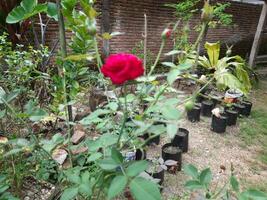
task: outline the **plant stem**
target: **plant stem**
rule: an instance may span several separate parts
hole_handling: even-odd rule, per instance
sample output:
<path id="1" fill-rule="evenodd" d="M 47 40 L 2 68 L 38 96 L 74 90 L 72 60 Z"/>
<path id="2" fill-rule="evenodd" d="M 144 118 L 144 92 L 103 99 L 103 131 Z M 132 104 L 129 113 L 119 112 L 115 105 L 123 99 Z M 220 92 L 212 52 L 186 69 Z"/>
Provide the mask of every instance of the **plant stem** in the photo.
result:
<path id="1" fill-rule="evenodd" d="M 148 15 L 144 14 L 144 69 L 145 69 L 144 73 L 146 76 L 146 71 L 147 57 L 147 16 Z"/>
<path id="2" fill-rule="evenodd" d="M 124 91 L 124 110 L 123 114 L 124 118 L 123 116 L 123 121 L 119 135 L 117 142 L 117 146 L 119 146 L 121 138 L 122 137 L 126 122 L 128 117 L 127 110 L 127 95 L 126 90 L 126 86 L 124 83 L 123 87 Z"/>
<path id="3" fill-rule="evenodd" d="M 160 57 L 164 48 L 166 41 L 167 40 L 163 39 L 161 44 L 160 49 L 158 53 L 158 54 L 153 66 L 151 68 L 149 74 L 148 72 L 148 77 L 152 75 L 152 74 L 160 59 Z"/>
<path id="4" fill-rule="evenodd" d="M 59 67 L 59 74 L 63 76 L 63 81 L 62 79 L 63 84 L 64 96 L 65 106 L 67 106 L 67 109 L 65 109 L 67 126 L 68 126 L 68 148 L 70 159 L 70 163 L 72 167 L 72 157 L 70 149 L 70 145 L 71 145 L 70 141 L 71 135 L 73 132 L 73 128 L 71 124 L 69 123 L 73 121 L 72 111 L 72 107 L 71 105 L 67 105 L 70 100 L 69 93 L 66 83 L 66 77 L 64 68 L 64 64 L 63 66 L 63 70 L 62 71 Z M 66 39 L 65 30 L 64 19 L 61 10 L 61 5 L 60 0 L 56 0 L 58 16 L 59 30 L 59 35 L 61 51 L 62 56 L 63 60 L 67 57 L 67 50 Z"/>

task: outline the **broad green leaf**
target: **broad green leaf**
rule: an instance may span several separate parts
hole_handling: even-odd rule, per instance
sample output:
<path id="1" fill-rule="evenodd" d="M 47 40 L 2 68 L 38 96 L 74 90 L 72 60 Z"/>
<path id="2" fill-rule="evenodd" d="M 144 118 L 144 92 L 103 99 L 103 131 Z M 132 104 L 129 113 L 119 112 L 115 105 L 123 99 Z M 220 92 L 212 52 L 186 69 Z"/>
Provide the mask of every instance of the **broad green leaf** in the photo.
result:
<path id="1" fill-rule="evenodd" d="M 126 170 L 126 174 L 131 177 L 137 176 L 138 175 L 142 172 L 146 170 L 148 166 L 148 162 L 144 160 L 140 161 L 137 161 L 131 164 Z"/>
<path id="2" fill-rule="evenodd" d="M 168 123 L 167 126 L 167 131 L 168 137 L 172 139 L 172 137 L 173 139 L 178 130 L 178 124 L 175 124 L 171 123 L 173 124 Z"/>
<path id="3" fill-rule="evenodd" d="M 23 152 L 23 149 L 21 148 L 17 149 L 13 149 L 8 152 L 5 154 L 4 153 L 4 157 L 9 157 L 7 156 L 13 155 L 18 153 Z"/>
<path id="4" fill-rule="evenodd" d="M 9 186 L 7 185 L 3 185 L 1 182 L 0 189 L 0 194 L 1 194 L 8 190 L 9 188 Z M 1 197 L 1 196 L 0 195 L 0 197 Z"/>
<path id="5" fill-rule="evenodd" d="M 182 63 L 178 65 L 178 69 L 181 70 L 187 70 L 191 68 L 192 67 L 192 63 L 186 62 L 184 63 Z"/>
<path id="6" fill-rule="evenodd" d="M 177 67 L 174 63 L 170 62 L 163 62 L 162 65 L 167 66 L 173 68 Z"/>
<path id="7" fill-rule="evenodd" d="M 88 157 L 87 162 L 93 162 L 100 159 L 102 157 L 102 153 L 98 152 L 96 152 L 92 154 Z"/>
<path id="8" fill-rule="evenodd" d="M 178 120 L 180 118 L 181 114 L 177 108 L 169 106 L 164 106 L 162 109 L 162 113 L 164 117 L 168 120 Z"/>
<path id="9" fill-rule="evenodd" d="M 198 179 L 199 173 L 198 174 L 198 170 L 194 165 L 190 164 L 187 164 L 189 165 L 186 165 L 183 169 L 185 173 L 195 179 Z"/>
<path id="10" fill-rule="evenodd" d="M 115 148 L 112 148 L 111 152 L 111 156 L 114 161 L 118 164 L 122 164 L 123 162 L 123 157 L 121 153 Z"/>
<path id="11" fill-rule="evenodd" d="M 223 72 L 221 73 L 216 71 L 214 75 L 215 75 L 216 83 L 217 87 L 220 89 L 226 89 L 228 86 L 231 89 L 238 89 L 245 93 L 247 92 L 244 90 L 244 86 L 241 83 L 234 75 L 229 72 Z"/>
<path id="12" fill-rule="evenodd" d="M 231 176 L 230 179 L 230 183 L 232 187 L 235 192 L 239 192 L 239 184 L 237 180 L 234 176 Z"/>
<path id="13" fill-rule="evenodd" d="M 25 14 L 25 10 L 20 6 L 19 6 L 15 8 L 8 14 L 8 15 L 6 19 L 6 22 L 10 24 L 18 23 L 20 21 L 24 18 Z"/>
<path id="14" fill-rule="evenodd" d="M 49 2 L 48 1 L 47 8 L 47 13 L 48 17 L 52 18 L 57 21 L 58 21 L 57 7 L 55 3 Z"/>
<path id="15" fill-rule="evenodd" d="M 203 172 L 202 170 L 199 177 L 200 181 L 201 184 L 205 185 L 209 185 L 212 179 L 212 174 L 210 168 L 206 168 L 208 169 L 204 169 Z"/>
<path id="16" fill-rule="evenodd" d="M 167 76 L 167 80 L 169 85 L 172 85 L 177 78 L 179 74 L 180 76 L 180 72 L 181 73 L 179 69 L 174 69 L 170 70 L 170 71 Z"/>
<path id="17" fill-rule="evenodd" d="M 250 189 L 250 190 L 245 191 L 240 194 L 238 199 L 243 200 L 267 200 L 267 194 L 260 191 L 254 189 Z"/>
<path id="18" fill-rule="evenodd" d="M 40 121 L 41 120 L 48 115 L 45 111 L 41 109 L 39 109 L 35 110 L 33 113 L 29 114 L 31 115 L 29 119 L 34 122 Z"/>
<path id="19" fill-rule="evenodd" d="M 79 186 L 79 193 L 81 193 L 87 196 L 91 196 L 92 194 L 92 186 L 90 182 L 90 173 L 88 171 L 84 172 L 81 176 L 81 184 Z"/>
<path id="20" fill-rule="evenodd" d="M 99 166 L 104 170 L 109 171 L 111 171 L 115 169 L 119 166 L 117 162 L 110 158 L 108 158 L 98 161 Z"/>
<path id="21" fill-rule="evenodd" d="M 130 189 L 131 193 L 135 198 L 137 200 L 161 200 L 161 195 L 159 190 L 158 185 L 152 182 L 140 177 L 137 177 L 131 181 L 130 185 Z"/>
<path id="22" fill-rule="evenodd" d="M 121 193 L 122 193 L 122 192 L 125 188 L 127 184 L 127 177 L 123 176 L 116 176 L 112 181 L 109 188 L 108 193 L 108 199 L 111 199 L 115 197 Z"/>
<path id="23" fill-rule="evenodd" d="M 61 196 L 60 200 L 73 200 L 78 194 L 79 189 L 76 187 L 74 188 L 69 188 L 65 189 L 62 195 Z"/>
<path id="24" fill-rule="evenodd" d="M 206 42 L 205 47 L 207 51 L 209 58 L 210 63 L 213 68 L 215 68 L 219 59 L 220 51 L 220 44 L 219 42 L 215 43 L 210 43 Z"/>
<path id="25" fill-rule="evenodd" d="M 32 12 L 34 8 L 37 4 L 37 0 L 24 0 L 21 2 L 21 7 L 26 11 L 24 12 L 28 13 Z"/>
<path id="26" fill-rule="evenodd" d="M 185 187 L 189 190 L 194 190 L 203 189 L 204 187 L 199 181 L 195 180 L 190 180 L 185 183 Z"/>

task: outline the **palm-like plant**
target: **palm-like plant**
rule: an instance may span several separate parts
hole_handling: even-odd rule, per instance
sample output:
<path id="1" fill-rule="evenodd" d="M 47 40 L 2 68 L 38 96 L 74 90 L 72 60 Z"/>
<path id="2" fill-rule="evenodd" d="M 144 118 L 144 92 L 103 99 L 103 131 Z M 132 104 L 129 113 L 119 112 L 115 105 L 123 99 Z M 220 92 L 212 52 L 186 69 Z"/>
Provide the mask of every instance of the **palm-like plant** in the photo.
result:
<path id="1" fill-rule="evenodd" d="M 220 42 L 214 43 L 208 43 L 204 44 L 207 51 L 208 57 L 204 56 L 200 56 L 198 60 L 198 64 L 202 67 L 209 70 L 213 72 L 213 77 L 216 81 L 216 84 L 218 88 L 223 90 L 227 88 L 233 89 L 237 89 L 241 90 L 245 94 L 247 94 L 251 88 L 251 84 L 249 76 L 246 69 L 246 65 L 244 60 L 239 56 L 231 56 L 228 54 L 224 57 L 220 59 Z"/>

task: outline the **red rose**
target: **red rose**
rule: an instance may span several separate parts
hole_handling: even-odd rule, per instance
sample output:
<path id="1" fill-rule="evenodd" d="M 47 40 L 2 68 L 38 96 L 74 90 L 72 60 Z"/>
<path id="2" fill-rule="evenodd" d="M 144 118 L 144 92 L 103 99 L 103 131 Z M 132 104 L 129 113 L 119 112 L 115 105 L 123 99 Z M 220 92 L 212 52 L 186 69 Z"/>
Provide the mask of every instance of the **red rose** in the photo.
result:
<path id="1" fill-rule="evenodd" d="M 133 80 L 140 76 L 144 74 L 144 68 L 142 62 L 139 58 L 134 55 L 130 54 L 125 54 L 121 53 L 123 54 L 117 54 L 109 56 L 106 60 L 105 64 L 102 66 L 101 71 L 104 75 L 105 76 L 110 78 L 113 84 L 120 85 L 129 80 Z"/>

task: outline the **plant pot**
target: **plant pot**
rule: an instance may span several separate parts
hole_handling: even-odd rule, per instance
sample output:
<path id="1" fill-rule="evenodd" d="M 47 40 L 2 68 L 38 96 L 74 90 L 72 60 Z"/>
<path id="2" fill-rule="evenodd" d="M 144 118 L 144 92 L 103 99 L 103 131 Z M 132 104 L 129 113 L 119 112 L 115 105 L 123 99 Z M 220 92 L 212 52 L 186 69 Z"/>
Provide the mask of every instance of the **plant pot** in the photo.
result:
<path id="1" fill-rule="evenodd" d="M 146 151 L 143 149 L 137 149 L 136 152 L 135 160 L 145 160 L 146 158 Z"/>
<path id="2" fill-rule="evenodd" d="M 236 111 L 237 111 L 239 116 L 244 114 L 246 107 L 245 105 L 239 104 L 234 104 L 233 106 Z"/>
<path id="3" fill-rule="evenodd" d="M 221 117 L 217 117 L 214 115 L 212 115 L 212 119 L 211 128 L 212 131 L 218 133 L 224 133 L 226 131 L 227 123 L 227 119 L 226 115 L 222 114 Z"/>
<path id="4" fill-rule="evenodd" d="M 252 107 L 252 103 L 248 101 L 244 101 L 240 103 L 245 106 L 244 111 L 243 109 L 242 115 L 249 117 L 248 116 L 250 115 Z"/>
<path id="5" fill-rule="evenodd" d="M 201 107 L 201 111 L 202 115 L 207 117 L 211 117 L 212 113 L 213 106 L 213 102 L 209 100 L 206 100 L 202 102 Z"/>
<path id="6" fill-rule="evenodd" d="M 234 110 L 227 109 L 226 108 L 225 113 L 227 117 L 227 125 L 230 126 L 236 125 L 237 120 L 238 116 L 238 112 Z"/>
<path id="7" fill-rule="evenodd" d="M 200 121 L 200 117 L 201 109 L 200 105 L 196 104 L 195 105 L 192 110 L 187 111 L 187 116 L 188 120 L 192 122 L 196 122 Z"/>
<path id="8" fill-rule="evenodd" d="M 146 171 L 149 175 L 156 179 L 160 179 L 159 184 L 160 185 L 162 185 L 164 181 L 164 171 L 165 173 L 164 168 L 163 170 L 160 166 L 156 167 L 158 168 L 158 170 L 154 172 L 150 172 L 149 170 Z"/>
<path id="9" fill-rule="evenodd" d="M 162 157 L 164 161 L 168 160 L 172 160 L 177 161 L 177 170 L 180 171 L 181 171 L 182 161 L 182 150 L 178 148 L 180 147 L 175 147 L 171 144 L 173 143 L 168 143 L 162 146 Z"/>
<path id="10" fill-rule="evenodd" d="M 183 128 L 179 128 L 177 133 L 173 139 L 172 141 L 172 145 L 175 146 L 179 147 L 182 151 L 183 153 L 188 152 L 188 144 L 189 136 L 189 132 L 188 130 Z"/>

